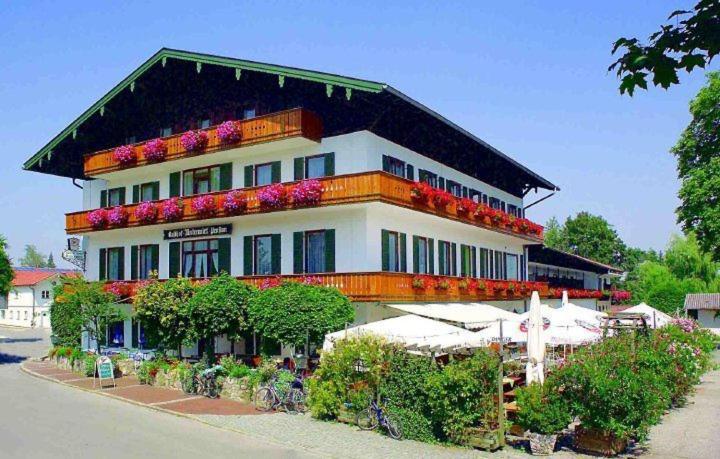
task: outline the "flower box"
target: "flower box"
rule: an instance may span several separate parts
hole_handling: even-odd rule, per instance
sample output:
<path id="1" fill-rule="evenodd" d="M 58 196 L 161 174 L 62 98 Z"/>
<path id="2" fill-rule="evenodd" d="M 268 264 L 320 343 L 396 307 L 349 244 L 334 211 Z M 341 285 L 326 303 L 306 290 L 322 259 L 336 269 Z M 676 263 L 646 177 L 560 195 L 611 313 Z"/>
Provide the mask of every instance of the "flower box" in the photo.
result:
<path id="1" fill-rule="evenodd" d="M 162 213 L 163 217 L 166 222 L 172 222 L 180 220 L 182 218 L 184 209 L 183 204 L 181 199 L 177 197 L 173 197 L 165 200 L 162 205 Z"/>
<path id="2" fill-rule="evenodd" d="M 121 165 L 128 165 L 134 163 L 137 159 L 137 155 L 133 147 L 128 145 L 116 147 L 112 154 L 113 159 Z"/>
<path id="3" fill-rule="evenodd" d="M 450 288 L 450 281 L 447 279 L 442 278 L 444 279 L 438 279 L 435 284 L 435 288 L 439 290 L 449 290 Z"/>
<path id="4" fill-rule="evenodd" d="M 466 216 L 473 215 L 478 206 L 475 202 L 468 198 L 463 198 L 458 201 L 457 206 L 457 210 L 458 214 L 464 215 Z"/>
<path id="5" fill-rule="evenodd" d="M 414 276 L 412 280 L 412 287 L 415 289 L 421 290 L 425 290 L 428 286 L 429 284 L 429 280 L 427 276 Z"/>
<path id="6" fill-rule="evenodd" d="M 191 207 L 193 211 L 202 217 L 208 217 L 214 215 L 217 209 L 214 196 L 208 195 L 198 196 L 194 198 L 191 203 Z"/>
<path id="7" fill-rule="evenodd" d="M 437 189 L 432 193 L 432 201 L 434 205 L 437 209 L 445 209 L 454 198 L 453 195 L 446 191 Z"/>
<path id="8" fill-rule="evenodd" d="M 180 138 L 180 142 L 184 149 L 189 152 L 198 152 L 202 150 L 207 146 L 208 140 L 208 135 L 205 131 L 199 130 L 192 130 L 184 133 Z"/>
<path id="9" fill-rule="evenodd" d="M 287 201 L 287 193 L 285 187 L 279 183 L 269 185 L 262 188 L 257 192 L 257 197 L 261 207 L 267 209 L 276 209 L 283 208 Z"/>
<path id="10" fill-rule="evenodd" d="M 614 434 L 591 428 L 585 428 L 578 426 L 575 430 L 575 447 L 580 451 L 608 456 L 613 456 L 618 454 L 625 450 L 628 443 L 627 439 L 623 439 L 617 438 Z"/>
<path id="11" fill-rule="evenodd" d="M 234 190 L 227 193 L 223 202 L 222 206 L 225 213 L 229 215 L 237 215 L 241 214 L 246 211 L 247 207 L 247 196 L 242 191 Z"/>
<path id="12" fill-rule="evenodd" d="M 423 204 L 427 204 L 433 194 L 433 188 L 425 182 L 415 182 L 412 187 L 410 191 L 410 196 L 413 201 Z"/>
<path id="13" fill-rule="evenodd" d="M 134 214 L 140 223 L 145 224 L 149 224 L 153 223 L 157 220 L 158 214 L 158 208 L 156 204 L 152 202 L 142 202 L 134 209 Z"/>
<path id="14" fill-rule="evenodd" d="M 219 125 L 216 131 L 219 140 L 223 143 L 235 143 L 241 140 L 242 136 L 242 132 L 239 124 L 235 121 L 226 121 Z"/>
<path id="15" fill-rule="evenodd" d="M 119 227 L 127 224 L 129 217 L 127 210 L 122 206 L 116 206 L 107 212 L 108 223 L 113 226 Z"/>
<path id="16" fill-rule="evenodd" d="M 99 229 L 103 228 L 107 225 L 108 221 L 108 213 L 106 209 L 96 209 L 88 214 L 87 219 L 91 226 L 95 229 Z"/>
<path id="17" fill-rule="evenodd" d="M 163 161 L 165 158 L 168 150 L 166 142 L 162 139 L 159 138 L 148 141 L 143 147 L 143 154 L 146 160 L 150 162 L 156 162 Z"/>
<path id="18" fill-rule="evenodd" d="M 306 179 L 308 180 L 303 180 L 293 187 L 290 193 L 292 201 L 295 206 L 305 206 L 316 205 L 320 202 L 322 191 L 322 184 L 317 179 Z"/>

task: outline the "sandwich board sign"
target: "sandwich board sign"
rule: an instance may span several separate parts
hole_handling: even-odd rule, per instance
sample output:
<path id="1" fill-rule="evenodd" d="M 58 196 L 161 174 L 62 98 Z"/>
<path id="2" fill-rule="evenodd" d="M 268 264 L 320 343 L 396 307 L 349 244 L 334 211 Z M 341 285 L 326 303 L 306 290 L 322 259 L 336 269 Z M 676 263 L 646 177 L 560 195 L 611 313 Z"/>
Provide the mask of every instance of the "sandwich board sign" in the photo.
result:
<path id="1" fill-rule="evenodd" d="M 114 371 L 113 364 L 110 358 L 106 356 L 100 356 L 96 361 L 96 373 L 99 383 L 100 388 L 103 388 L 103 379 L 109 379 L 114 387 L 116 386 L 114 378 Z M 93 385 L 95 387 L 95 379 Z"/>

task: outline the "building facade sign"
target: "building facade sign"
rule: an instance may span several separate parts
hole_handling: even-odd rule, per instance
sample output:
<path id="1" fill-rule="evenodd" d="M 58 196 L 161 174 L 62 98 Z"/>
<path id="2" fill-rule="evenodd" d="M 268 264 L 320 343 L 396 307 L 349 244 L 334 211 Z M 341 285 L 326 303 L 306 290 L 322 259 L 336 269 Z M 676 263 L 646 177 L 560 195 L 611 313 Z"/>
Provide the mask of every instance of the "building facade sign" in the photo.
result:
<path id="1" fill-rule="evenodd" d="M 220 236 L 232 235 L 232 224 L 226 224 L 224 225 L 204 226 L 200 227 L 184 228 L 168 230 L 164 230 L 164 240 L 170 240 L 199 237 Z"/>

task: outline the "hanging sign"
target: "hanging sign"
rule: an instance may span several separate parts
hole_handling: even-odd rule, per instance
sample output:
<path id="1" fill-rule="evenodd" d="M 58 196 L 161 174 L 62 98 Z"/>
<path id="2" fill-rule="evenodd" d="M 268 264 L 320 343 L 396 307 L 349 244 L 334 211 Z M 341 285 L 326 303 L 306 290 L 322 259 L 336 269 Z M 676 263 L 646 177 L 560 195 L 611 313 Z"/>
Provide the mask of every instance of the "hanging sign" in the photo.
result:
<path id="1" fill-rule="evenodd" d="M 164 239 L 168 240 L 199 237 L 220 236 L 228 235 L 232 234 L 232 224 L 227 224 L 223 225 L 219 225 L 198 227 L 164 230 Z"/>
<path id="2" fill-rule="evenodd" d="M 102 356 L 97 359 L 95 364 L 96 368 L 97 379 L 99 380 L 99 385 L 102 389 L 104 379 L 109 379 L 114 387 L 115 386 L 114 373 L 114 367 L 112 362 L 110 358 L 106 356 Z M 95 387 L 95 379 L 93 385 Z"/>
<path id="3" fill-rule="evenodd" d="M 68 248 L 61 253 L 62 258 L 78 267 L 84 271 L 85 271 L 86 253 L 85 251 L 81 250 L 81 242 L 79 238 L 74 237 L 68 238 L 67 243 Z"/>

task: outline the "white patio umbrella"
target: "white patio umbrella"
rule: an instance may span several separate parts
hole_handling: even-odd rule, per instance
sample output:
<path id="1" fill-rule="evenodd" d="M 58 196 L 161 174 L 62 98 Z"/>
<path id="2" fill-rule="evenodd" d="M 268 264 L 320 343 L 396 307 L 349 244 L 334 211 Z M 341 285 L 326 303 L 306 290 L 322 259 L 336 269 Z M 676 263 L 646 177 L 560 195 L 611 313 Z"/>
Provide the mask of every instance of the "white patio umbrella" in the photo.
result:
<path id="1" fill-rule="evenodd" d="M 671 316 L 652 307 L 643 302 L 637 305 L 624 310 L 621 312 L 636 313 L 641 313 L 645 315 L 648 327 L 653 328 L 659 328 L 670 323 L 673 319 Z"/>
<path id="2" fill-rule="evenodd" d="M 557 313 L 565 319 L 571 320 L 582 326 L 590 327 L 594 327 L 596 328 L 600 326 L 604 317 L 608 317 L 606 313 L 579 306 L 568 302 L 569 303 L 564 303 L 562 307 L 558 308 Z"/>
<path id="3" fill-rule="evenodd" d="M 535 381 L 542 383 L 544 382 L 545 339 L 543 331 L 544 324 L 539 295 L 537 291 L 533 291 L 531 298 L 529 314 L 529 320 L 527 328 L 527 339 L 528 361 L 526 368 L 526 381 L 528 385 Z"/>
<path id="4" fill-rule="evenodd" d="M 527 332 L 521 330 L 521 322 L 517 320 L 502 320 L 502 332 L 503 342 L 527 342 L 528 336 Z M 480 339 L 490 342 L 500 342 L 500 322 L 496 321 L 479 331 L 475 333 Z"/>

